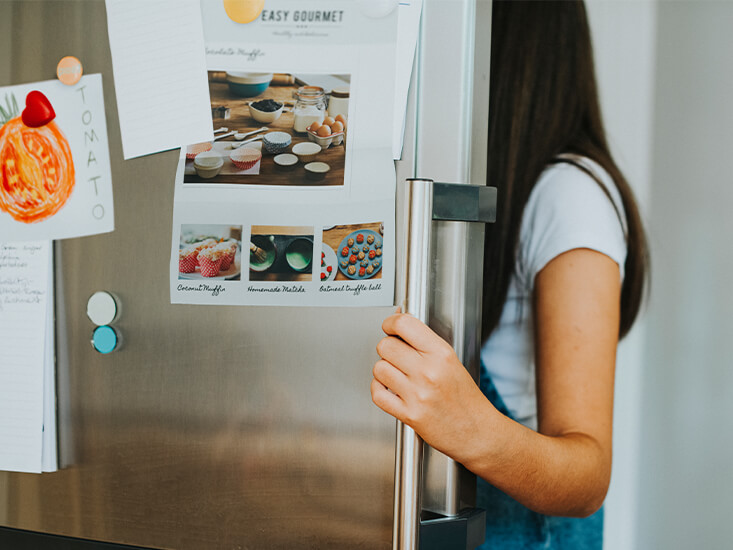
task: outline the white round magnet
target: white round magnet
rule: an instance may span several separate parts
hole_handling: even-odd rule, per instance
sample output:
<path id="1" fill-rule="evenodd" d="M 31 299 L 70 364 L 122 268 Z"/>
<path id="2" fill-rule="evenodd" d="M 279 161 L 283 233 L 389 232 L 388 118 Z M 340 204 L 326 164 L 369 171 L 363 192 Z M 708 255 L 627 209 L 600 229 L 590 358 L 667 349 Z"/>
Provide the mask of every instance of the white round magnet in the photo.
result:
<path id="1" fill-rule="evenodd" d="M 89 318 L 94 324 L 99 326 L 111 324 L 117 315 L 118 311 L 117 303 L 114 297 L 109 293 L 105 291 L 98 291 L 89 298 L 87 305 L 87 314 Z"/>

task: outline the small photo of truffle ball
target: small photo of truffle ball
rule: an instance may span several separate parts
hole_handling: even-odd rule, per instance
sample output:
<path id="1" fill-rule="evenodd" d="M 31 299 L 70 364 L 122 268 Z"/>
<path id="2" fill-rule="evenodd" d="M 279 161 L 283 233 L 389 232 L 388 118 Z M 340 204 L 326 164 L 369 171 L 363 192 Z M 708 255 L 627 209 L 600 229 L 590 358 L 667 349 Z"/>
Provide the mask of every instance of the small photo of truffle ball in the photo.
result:
<path id="1" fill-rule="evenodd" d="M 362 249 L 365 253 L 369 251 L 370 250 L 370 246 L 368 245 L 364 245 Z"/>
<path id="2" fill-rule="evenodd" d="M 357 233 L 356 241 L 359 245 L 360 244 L 364 242 L 364 235 L 360 233 L 358 235 Z"/>
<path id="3" fill-rule="evenodd" d="M 366 273 L 370 275 L 373 273 L 375 268 L 372 265 L 368 265 L 370 266 L 366 267 Z"/>
<path id="4" fill-rule="evenodd" d="M 372 260 L 376 257 L 376 253 L 374 250 L 370 250 L 368 253 L 368 258 Z"/>
<path id="5" fill-rule="evenodd" d="M 374 243 L 375 238 L 373 234 L 369 234 L 366 239 L 368 244 L 370 244 Z"/>
<path id="6" fill-rule="evenodd" d="M 379 268 L 380 264 L 380 262 L 379 260 L 375 260 L 372 265 L 373 265 L 375 269 Z"/>
<path id="7" fill-rule="evenodd" d="M 363 267 L 367 267 L 369 264 L 369 260 L 365 259 L 361 261 L 360 265 Z"/>
<path id="8" fill-rule="evenodd" d="M 349 238 L 347 241 L 347 245 L 350 247 L 352 247 L 354 244 L 354 240 L 353 238 Z"/>
<path id="9" fill-rule="evenodd" d="M 346 269 L 348 267 L 349 263 L 347 260 L 344 260 L 340 262 L 341 267 L 344 269 Z"/>
<path id="10" fill-rule="evenodd" d="M 341 255 L 345 257 L 348 256 L 349 252 L 349 248 L 347 247 L 343 247 L 341 251 Z"/>
<path id="11" fill-rule="evenodd" d="M 364 276 L 366 271 L 363 267 L 359 269 L 359 276 Z"/>
<path id="12" fill-rule="evenodd" d="M 356 272 L 356 266 L 352 265 L 350 265 L 347 270 L 348 274 L 350 275 L 354 275 Z"/>
<path id="13" fill-rule="evenodd" d="M 352 254 L 349 258 L 349 263 L 351 264 L 355 264 L 357 261 L 357 256 L 356 256 Z"/>
<path id="14" fill-rule="evenodd" d="M 357 254 L 359 251 L 359 247 L 355 245 L 351 249 L 352 254 Z"/>
<path id="15" fill-rule="evenodd" d="M 382 254 L 382 249 L 380 248 L 378 249 L 376 249 L 376 254 L 377 256 L 381 256 Z"/>
<path id="16" fill-rule="evenodd" d="M 357 256 L 357 257 L 359 260 L 363 260 L 365 257 L 365 253 L 362 251 L 360 251 Z"/>

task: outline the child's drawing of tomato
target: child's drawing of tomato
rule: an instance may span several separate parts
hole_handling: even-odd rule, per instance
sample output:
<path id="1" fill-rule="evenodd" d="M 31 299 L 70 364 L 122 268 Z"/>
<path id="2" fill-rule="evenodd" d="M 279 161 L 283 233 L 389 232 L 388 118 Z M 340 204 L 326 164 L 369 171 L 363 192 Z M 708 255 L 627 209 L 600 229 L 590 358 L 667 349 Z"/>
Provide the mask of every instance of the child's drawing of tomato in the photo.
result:
<path id="1" fill-rule="evenodd" d="M 75 182 L 75 172 L 72 154 L 67 140 L 54 120 L 38 128 L 27 127 L 18 115 L 0 127 L 0 210 L 9 214 L 17 221 L 30 224 L 44 220 L 52 216 L 62 208 L 72 193 Z"/>

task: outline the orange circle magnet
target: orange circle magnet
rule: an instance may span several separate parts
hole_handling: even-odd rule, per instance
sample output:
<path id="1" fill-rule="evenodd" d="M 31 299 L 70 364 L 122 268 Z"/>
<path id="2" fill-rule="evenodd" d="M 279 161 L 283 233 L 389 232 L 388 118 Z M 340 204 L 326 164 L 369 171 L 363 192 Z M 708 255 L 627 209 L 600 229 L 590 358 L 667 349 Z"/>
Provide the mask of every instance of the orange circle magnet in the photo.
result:
<path id="1" fill-rule="evenodd" d="M 74 85 L 78 83 L 83 73 L 82 63 L 75 56 L 65 56 L 59 62 L 57 68 L 57 77 L 63 84 L 70 85 Z"/>

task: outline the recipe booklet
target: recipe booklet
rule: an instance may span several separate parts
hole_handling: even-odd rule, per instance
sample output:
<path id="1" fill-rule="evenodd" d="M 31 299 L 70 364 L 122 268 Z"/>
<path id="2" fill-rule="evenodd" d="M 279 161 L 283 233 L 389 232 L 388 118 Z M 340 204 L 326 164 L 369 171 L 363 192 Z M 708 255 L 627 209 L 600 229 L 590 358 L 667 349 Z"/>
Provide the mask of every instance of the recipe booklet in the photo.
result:
<path id="1" fill-rule="evenodd" d="M 395 174 L 392 153 L 395 97 L 396 1 L 392 8 L 375 9 L 376 4 L 338 0 L 269 0 L 258 13 L 234 10 L 220 2 L 202 2 L 202 7 L 214 140 L 182 147 L 176 176 L 170 271 L 172 303 L 329 306 L 344 305 L 392 305 L 394 293 L 394 246 Z"/>

